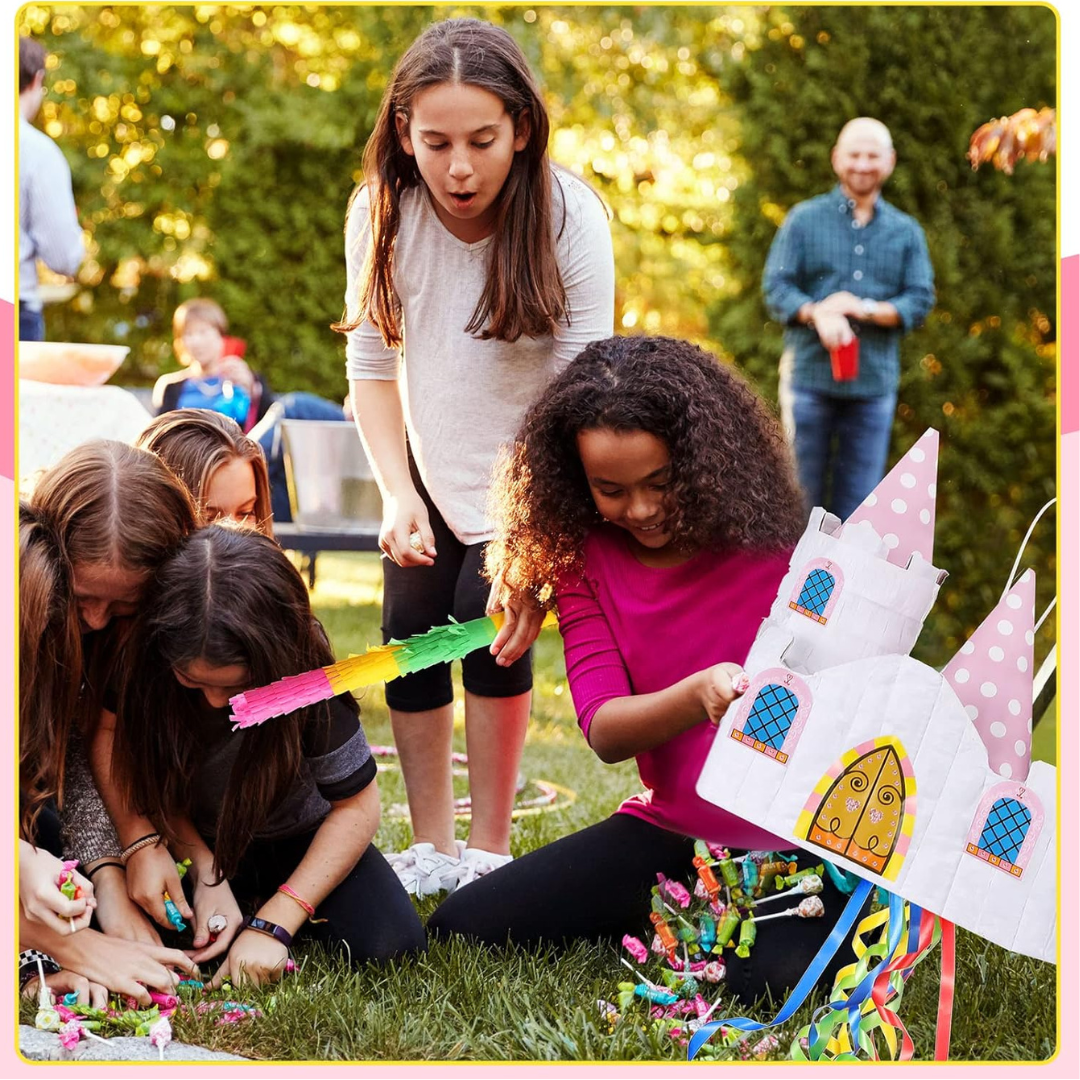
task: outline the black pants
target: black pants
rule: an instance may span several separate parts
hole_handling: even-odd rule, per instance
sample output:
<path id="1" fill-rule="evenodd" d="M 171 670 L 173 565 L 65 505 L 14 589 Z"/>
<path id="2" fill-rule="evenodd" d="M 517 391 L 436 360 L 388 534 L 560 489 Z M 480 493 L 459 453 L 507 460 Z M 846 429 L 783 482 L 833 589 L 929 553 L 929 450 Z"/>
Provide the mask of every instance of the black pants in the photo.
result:
<path id="1" fill-rule="evenodd" d="M 378 849 L 372 843 L 344 880 L 318 906 L 316 915 L 327 922 L 305 924 L 304 932 L 334 951 L 346 952 L 352 964 L 358 965 L 368 961 L 383 962 L 426 949 L 425 932 L 413 905 L 398 879 Z M 278 840 L 256 840 L 249 846 L 230 885 L 241 909 L 254 908 L 271 897 L 304 857 L 314 836 L 313 832 Z"/>
<path id="2" fill-rule="evenodd" d="M 482 573 L 485 543 L 462 544 L 447 525 L 425 489 L 410 454 L 410 468 L 413 481 L 427 508 L 437 553 L 434 565 L 403 568 L 388 559 L 383 560 L 384 589 L 382 625 L 384 643 L 428 631 L 434 626 L 446 624 L 451 616 L 461 622 L 483 617 L 490 588 Z M 466 691 L 481 697 L 501 698 L 517 696 L 532 689 L 531 649 L 508 668 L 499 666 L 487 648 L 474 650 L 462 660 L 462 681 Z M 454 698 L 450 664 L 439 664 L 388 682 L 385 691 L 388 707 L 404 712 L 422 712 L 451 704 Z"/>
<path id="3" fill-rule="evenodd" d="M 684 882 L 693 875 L 693 840 L 620 812 L 602 822 L 540 848 L 454 892 L 430 917 L 427 928 L 434 935 L 460 934 L 491 945 L 523 945 L 579 939 L 620 941 L 626 933 L 651 941 L 650 894 L 657 872 Z M 763 924 L 747 959 L 738 958 L 732 948 L 724 950 L 728 987 L 743 1004 L 751 1005 L 767 991 L 776 999 L 796 984 L 833 928 L 848 898 L 823 876 L 825 917 L 813 919 L 787 918 Z M 838 968 L 852 961 L 849 936 L 826 969 L 821 981 L 829 989 Z M 819 857 L 800 852 L 799 868 L 820 862 Z"/>

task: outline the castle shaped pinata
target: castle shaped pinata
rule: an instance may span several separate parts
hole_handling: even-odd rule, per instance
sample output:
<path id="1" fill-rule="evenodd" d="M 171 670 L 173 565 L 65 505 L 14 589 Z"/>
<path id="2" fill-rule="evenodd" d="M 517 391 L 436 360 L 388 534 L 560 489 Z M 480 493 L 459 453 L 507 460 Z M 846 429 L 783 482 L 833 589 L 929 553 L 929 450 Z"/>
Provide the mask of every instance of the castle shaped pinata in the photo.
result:
<path id="1" fill-rule="evenodd" d="M 1042 960 L 1056 961 L 1056 769 L 1031 759 L 1034 573 L 1026 571 L 940 673 L 909 656 L 947 574 L 932 565 L 938 436 L 932 428 L 925 433 L 845 523 L 816 507 L 745 664 L 751 685 L 724 717 L 696 787 L 701 797 L 995 943 Z"/>

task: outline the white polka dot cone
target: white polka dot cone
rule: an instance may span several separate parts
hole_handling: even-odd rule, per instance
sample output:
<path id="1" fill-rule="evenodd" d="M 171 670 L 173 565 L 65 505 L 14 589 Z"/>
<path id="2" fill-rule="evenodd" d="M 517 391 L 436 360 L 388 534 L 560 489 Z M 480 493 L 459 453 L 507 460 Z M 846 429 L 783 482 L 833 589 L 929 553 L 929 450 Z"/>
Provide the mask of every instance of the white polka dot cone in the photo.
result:
<path id="1" fill-rule="evenodd" d="M 1003 777 L 1019 781 L 1027 778 L 1031 757 L 1031 726 L 1033 703 L 1033 639 L 1035 574 L 1028 570 L 980 625 L 943 671 L 943 676 L 950 684 L 966 710 L 987 749 L 990 768 Z"/>
<path id="2" fill-rule="evenodd" d="M 889 549 L 887 559 L 896 565 L 906 566 L 914 551 L 928 562 L 933 562 L 933 551 L 939 434 L 930 427 L 917 441 L 847 520 L 848 525 L 868 520 Z"/>

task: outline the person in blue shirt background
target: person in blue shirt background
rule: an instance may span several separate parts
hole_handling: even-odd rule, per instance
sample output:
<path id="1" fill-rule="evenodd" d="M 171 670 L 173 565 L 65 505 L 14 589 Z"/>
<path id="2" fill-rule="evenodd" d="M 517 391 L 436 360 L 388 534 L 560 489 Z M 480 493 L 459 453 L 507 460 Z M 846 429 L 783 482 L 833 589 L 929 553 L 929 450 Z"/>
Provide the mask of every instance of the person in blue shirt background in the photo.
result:
<path id="1" fill-rule="evenodd" d="M 56 273 L 71 277 L 77 273 L 85 254 L 84 238 L 73 197 L 71 171 L 63 153 L 50 137 L 33 125 L 43 100 L 47 52 L 39 41 L 23 36 L 19 40 L 19 340 L 44 341 L 45 330 L 37 267 L 38 259 Z"/>
<path id="2" fill-rule="evenodd" d="M 780 404 L 786 431 L 793 442 L 801 482 L 810 507 L 820 505 L 846 520 L 884 475 L 899 382 L 899 345 L 902 334 L 921 325 L 935 302 L 934 279 L 924 232 L 916 221 L 881 198 L 881 190 L 896 164 L 890 131 L 877 119 L 862 117 L 849 121 L 840 132 L 831 160 L 839 183 L 829 192 L 793 206 L 773 241 L 763 275 L 763 291 L 770 314 L 785 325 L 784 350 L 780 365 Z M 858 376 L 839 382 L 833 378 L 830 352 L 858 336 L 859 342 Z"/>

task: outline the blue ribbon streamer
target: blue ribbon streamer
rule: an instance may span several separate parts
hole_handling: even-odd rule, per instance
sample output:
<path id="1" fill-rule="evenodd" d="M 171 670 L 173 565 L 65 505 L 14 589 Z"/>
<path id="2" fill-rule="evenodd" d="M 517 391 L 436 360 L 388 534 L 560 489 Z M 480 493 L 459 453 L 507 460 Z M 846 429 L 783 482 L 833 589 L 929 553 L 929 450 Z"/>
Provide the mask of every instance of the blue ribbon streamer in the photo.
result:
<path id="1" fill-rule="evenodd" d="M 701 1048 L 717 1030 L 725 1026 L 748 1032 L 757 1031 L 783 1023 L 795 1013 L 818 982 L 825 968 L 837 951 L 860 915 L 863 906 L 874 884 L 866 880 L 860 880 L 829 936 L 822 945 L 809 966 L 772 1022 L 761 1022 L 742 1017 L 710 1022 L 697 1030 L 690 1039 L 687 1055 L 688 1061 L 693 1060 Z"/>
<path id="2" fill-rule="evenodd" d="M 887 948 L 884 956 L 880 963 L 869 970 L 859 984 L 854 989 L 847 1001 L 848 1017 L 852 1043 L 855 1048 L 859 1045 L 859 1037 L 862 1004 L 870 995 L 880 966 L 889 962 L 895 954 L 900 943 L 903 927 L 903 913 L 904 899 L 895 893 L 887 893 L 889 900 L 889 914 Z"/>

